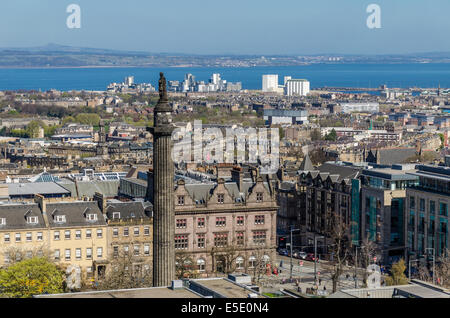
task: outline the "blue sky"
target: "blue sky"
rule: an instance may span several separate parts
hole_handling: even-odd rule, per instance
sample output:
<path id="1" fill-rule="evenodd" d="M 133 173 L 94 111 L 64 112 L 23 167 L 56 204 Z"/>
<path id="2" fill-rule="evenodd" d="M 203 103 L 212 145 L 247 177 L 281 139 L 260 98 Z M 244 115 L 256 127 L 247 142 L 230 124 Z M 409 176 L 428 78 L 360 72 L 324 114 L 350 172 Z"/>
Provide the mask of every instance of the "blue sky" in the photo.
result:
<path id="1" fill-rule="evenodd" d="M 44 45 L 48 43 L 109 49 L 205 54 L 316 54 L 320 53 L 357 54 L 375 54 L 450 51 L 449 33 L 450 29 L 450 0 L 374 0 L 370 1 L 358 0 L 172 0 L 23 0 L 4 1 L 0 1 L 0 47 L 24 47 Z M 82 29 L 68 29 L 66 25 L 66 7 L 73 3 L 80 5 Z M 369 29 L 366 25 L 368 14 L 365 9 L 371 2 L 381 6 L 381 29 Z"/>

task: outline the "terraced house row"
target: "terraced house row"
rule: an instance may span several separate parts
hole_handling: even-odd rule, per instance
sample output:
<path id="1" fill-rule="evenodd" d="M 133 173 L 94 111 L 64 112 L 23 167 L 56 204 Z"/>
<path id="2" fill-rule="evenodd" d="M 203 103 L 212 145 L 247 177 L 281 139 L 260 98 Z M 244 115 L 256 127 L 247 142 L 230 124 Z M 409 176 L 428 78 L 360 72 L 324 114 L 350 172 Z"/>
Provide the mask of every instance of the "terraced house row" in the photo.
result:
<path id="1" fill-rule="evenodd" d="M 7 266 L 12 263 L 34 256 L 47 255 L 58 264 L 65 266 L 74 265 L 79 267 L 85 279 L 92 278 L 96 279 L 105 274 L 111 259 L 118 256 L 120 251 L 129 252 L 139 260 L 135 265 L 140 266 L 139 262 L 147 264 L 151 263 L 152 239 L 152 204 L 141 202 L 123 202 L 112 200 L 107 201 L 102 195 L 96 194 L 93 201 L 69 201 L 65 199 L 48 199 L 36 194 L 35 202 L 13 203 L 5 203 L 0 206 L 0 266 Z"/>

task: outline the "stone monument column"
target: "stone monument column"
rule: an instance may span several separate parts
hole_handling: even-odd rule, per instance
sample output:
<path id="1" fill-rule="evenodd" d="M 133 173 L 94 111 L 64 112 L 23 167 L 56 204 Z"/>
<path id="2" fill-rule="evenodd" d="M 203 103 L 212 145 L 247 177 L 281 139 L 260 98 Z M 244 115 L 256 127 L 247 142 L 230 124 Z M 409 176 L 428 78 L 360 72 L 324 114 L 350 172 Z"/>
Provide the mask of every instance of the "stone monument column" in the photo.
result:
<path id="1" fill-rule="evenodd" d="M 160 73 L 159 88 L 160 98 L 154 110 L 154 127 L 149 129 L 154 138 L 153 149 L 153 287 L 170 286 L 175 277 L 175 244 L 174 240 L 175 230 L 174 195 L 174 164 L 172 158 L 172 141 L 171 137 L 174 126 L 172 122 L 172 109 L 168 102 L 166 86 L 166 80 L 162 72 Z"/>

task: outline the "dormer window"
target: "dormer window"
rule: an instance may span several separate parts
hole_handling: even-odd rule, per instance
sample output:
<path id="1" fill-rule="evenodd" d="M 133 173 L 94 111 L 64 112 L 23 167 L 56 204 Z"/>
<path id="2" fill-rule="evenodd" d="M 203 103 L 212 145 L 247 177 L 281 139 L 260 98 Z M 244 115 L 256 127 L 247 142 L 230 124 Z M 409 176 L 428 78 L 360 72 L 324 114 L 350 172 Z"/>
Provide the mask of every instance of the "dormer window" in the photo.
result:
<path id="1" fill-rule="evenodd" d="M 263 193 L 258 192 L 256 195 L 256 201 L 259 202 L 263 202 Z"/>
<path id="2" fill-rule="evenodd" d="M 97 221 L 97 214 L 87 214 L 86 218 L 87 218 L 88 221 Z"/>
<path id="3" fill-rule="evenodd" d="M 58 223 L 66 223 L 66 216 L 64 215 L 56 215 L 55 218 L 55 222 Z"/>
<path id="4" fill-rule="evenodd" d="M 30 224 L 38 224 L 38 217 L 36 216 L 30 216 L 28 217 L 27 218 L 27 223 Z"/>
<path id="5" fill-rule="evenodd" d="M 0 218 L 0 226 L 2 226 L 6 225 L 6 218 Z"/>
<path id="6" fill-rule="evenodd" d="M 217 195 L 218 201 L 219 204 L 223 204 L 224 202 L 224 194 L 219 194 Z"/>
<path id="7" fill-rule="evenodd" d="M 120 219 L 120 212 L 113 212 L 113 219 Z"/>
<path id="8" fill-rule="evenodd" d="M 185 203 L 185 197 L 183 196 L 178 196 L 178 205 L 184 205 Z"/>

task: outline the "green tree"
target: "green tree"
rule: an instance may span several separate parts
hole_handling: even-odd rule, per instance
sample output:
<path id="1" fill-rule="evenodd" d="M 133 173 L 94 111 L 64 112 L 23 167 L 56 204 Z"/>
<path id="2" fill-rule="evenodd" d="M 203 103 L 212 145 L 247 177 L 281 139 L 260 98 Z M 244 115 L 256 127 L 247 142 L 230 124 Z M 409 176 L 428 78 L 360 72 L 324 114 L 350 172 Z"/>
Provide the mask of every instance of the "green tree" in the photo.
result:
<path id="1" fill-rule="evenodd" d="M 79 113 L 81 114 L 76 115 L 75 119 L 77 123 L 95 126 L 98 126 L 100 121 L 100 116 L 96 114 L 83 113 Z"/>
<path id="2" fill-rule="evenodd" d="M 336 141 L 337 137 L 337 133 L 336 133 L 335 129 L 332 129 L 330 133 L 326 135 L 325 140 L 330 141 Z"/>
<path id="3" fill-rule="evenodd" d="M 26 132 L 30 139 L 31 138 L 37 138 L 39 134 L 39 130 L 41 126 L 41 122 L 34 120 L 28 124 L 26 128 Z"/>
<path id="4" fill-rule="evenodd" d="M 408 284 L 408 280 L 405 274 L 406 267 L 405 262 L 402 258 L 400 260 L 392 265 L 390 276 L 386 277 L 385 281 L 387 286 L 404 285 Z"/>
<path id="5" fill-rule="evenodd" d="M 56 265 L 50 262 L 44 257 L 36 257 L 19 262 L 7 268 L 0 270 L 0 294 L 5 297 L 14 298 L 29 298 L 35 295 L 46 293 L 52 294 L 63 292 L 64 274 Z"/>

